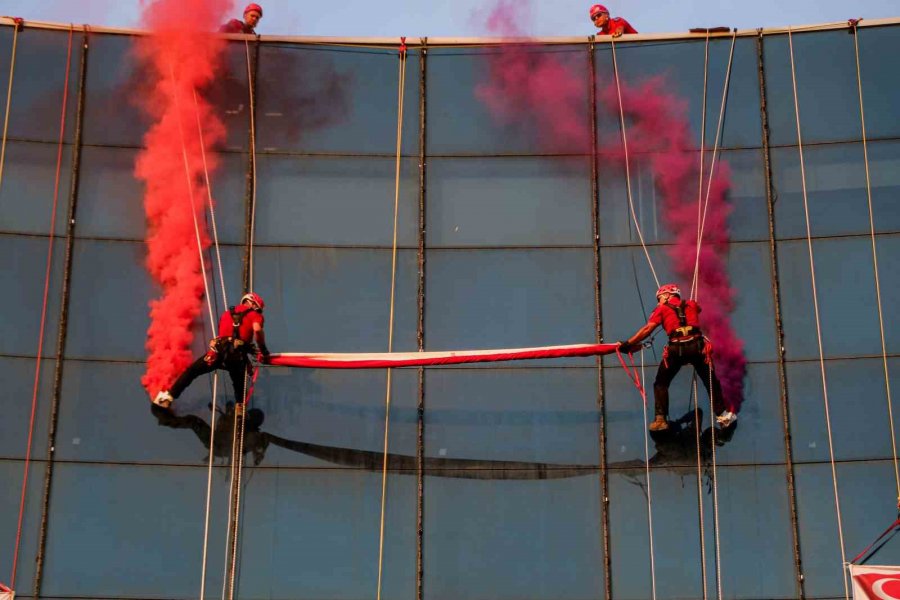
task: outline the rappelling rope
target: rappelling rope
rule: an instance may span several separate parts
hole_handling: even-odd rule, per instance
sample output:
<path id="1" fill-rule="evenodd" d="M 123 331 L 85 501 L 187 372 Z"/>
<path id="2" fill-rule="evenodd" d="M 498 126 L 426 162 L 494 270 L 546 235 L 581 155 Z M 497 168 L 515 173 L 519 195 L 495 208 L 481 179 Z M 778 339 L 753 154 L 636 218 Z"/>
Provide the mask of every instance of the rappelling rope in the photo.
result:
<path id="1" fill-rule="evenodd" d="M 806 228 L 814 311 L 818 346 L 819 358 L 828 440 L 830 463 L 832 474 L 834 497 L 839 538 L 843 579 L 845 591 L 845 598 L 849 600 L 850 594 L 846 568 L 846 557 L 836 469 L 834 453 L 824 356 L 815 271 L 814 258 L 812 244 L 804 159 L 801 133 L 797 85 L 792 35 L 792 29 L 788 28 L 792 80 L 801 173 L 801 179 Z"/>
<path id="2" fill-rule="evenodd" d="M 216 324 L 207 276 L 199 227 L 193 195 L 193 183 L 187 153 L 187 146 L 180 105 L 174 68 L 170 62 L 170 75 L 174 104 L 177 115 L 187 187 L 187 191 L 194 228 L 209 317 L 211 337 L 215 335 Z M 202 554 L 200 599 L 205 598 L 205 587 L 208 552 L 209 526 L 211 499 L 212 477 L 214 459 L 218 372 L 213 374 L 213 382 L 210 423 L 210 447 L 208 467 L 207 493 L 205 507 L 204 538 Z M 209 175 L 203 147 L 202 130 L 199 119 L 199 110 L 194 89 L 195 114 L 197 112 L 199 140 L 204 159 L 203 164 L 210 208 L 212 211 L 212 200 L 209 188 Z M 215 230 L 215 216 L 212 212 L 212 222 Z M 220 280 L 224 280 L 220 262 Z M 218 256 L 218 241 L 216 237 L 216 251 Z"/>
<path id="3" fill-rule="evenodd" d="M 5 162 L 5 155 L 9 122 L 11 98 L 16 61 L 17 40 L 19 28 L 18 24 L 14 26 L 8 83 L 7 97 L 5 111 L 2 139 L 2 144 L 0 144 L 0 187 L 2 187 L 3 173 L 3 169 Z"/>
<path id="4" fill-rule="evenodd" d="M 699 406 L 699 400 L 696 369 L 692 376 L 692 386 L 694 413 L 694 421 L 693 425 L 695 430 L 697 465 L 697 479 L 698 515 L 700 531 L 701 570 L 703 599 L 707 600 L 708 595 L 706 549 L 705 538 L 705 512 L 703 502 L 702 469 L 701 421 Z"/>
<path id="5" fill-rule="evenodd" d="M 204 528 L 201 574 L 201 584 L 200 599 L 204 598 L 208 557 L 209 528 L 210 522 L 212 483 L 217 413 L 217 397 L 218 369 L 213 373 L 212 399 L 210 410 L 210 436 L 207 481 L 207 487 L 205 507 Z M 218 265 L 223 303 L 227 308 L 228 304 L 224 280 L 224 271 L 222 265 L 213 198 L 212 198 L 210 178 L 197 96 L 196 89 L 192 87 L 192 92 L 198 131 L 198 135 L 204 172 L 204 177 L 207 193 L 208 206 L 215 250 Z M 214 329 L 215 324 L 211 324 Z"/>
<path id="6" fill-rule="evenodd" d="M 390 294 L 388 341 L 388 352 L 392 352 L 395 304 L 395 296 L 398 244 L 398 224 L 402 134 L 406 65 L 406 38 L 402 37 L 399 49 L 397 127 L 395 173 L 395 185 L 393 223 L 392 262 Z M 389 421 L 391 400 L 392 370 L 388 367 L 386 389 L 382 481 L 378 563 L 377 588 L 376 600 L 381 600 L 382 589 L 386 502 L 388 461 Z"/>
<path id="7" fill-rule="evenodd" d="M 252 189 L 251 194 L 251 203 L 249 233 L 248 267 L 249 277 L 249 290 L 253 290 L 254 274 L 254 263 L 253 254 L 255 231 L 256 187 L 257 170 L 256 157 L 255 107 L 254 80 L 250 59 L 249 46 L 249 42 L 245 39 L 245 44 L 249 97 L 250 148 L 251 168 L 252 177 L 251 184 Z"/>
<path id="8" fill-rule="evenodd" d="M 73 33 L 73 28 L 70 24 L 69 31 L 65 75 L 60 122 L 60 129 L 57 152 L 57 160 L 49 232 L 48 249 L 45 273 L 45 279 L 37 349 L 32 401 L 28 433 L 19 511 L 10 580 L 10 588 L 15 589 L 18 561 L 24 516 L 30 462 L 39 388 L 43 349 L 43 340 L 45 331 L 55 234 L 61 167 L 65 133 L 66 113 L 67 106 Z M 4 126 L 3 145 L 5 149 L 6 131 Z M 10 96 L 7 102 L 7 116 L 8 112 Z M 0 159 L 0 171 L 4 160 Z M 10 72 L 10 84 L 12 81 L 12 72 Z"/>
<path id="9" fill-rule="evenodd" d="M 715 169 L 724 122 L 724 116 L 726 108 L 737 33 L 735 29 L 732 35 L 732 40 L 722 96 L 715 140 L 709 173 L 702 214 L 698 227 L 697 249 L 694 270 L 691 292 L 691 299 L 696 299 L 699 294 L 699 266 L 703 235 Z"/>
<path id="10" fill-rule="evenodd" d="M 708 393 L 710 400 L 710 437 L 711 449 L 713 505 L 713 520 L 717 599 L 723 600 L 722 587 L 720 545 L 720 538 L 717 473 L 716 427 L 714 406 L 713 367 L 711 358 L 708 366 L 709 374 L 708 389 Z"/>
<path id="11" fill-rule="evenodd" d="M 645 242 L 637 217 L 634 206 L 631 184 L 629 157 L 623 104 L 622 99 L 620 79 L 617 65 L 616 50 L 616 42 L 612 40 L 611 45 L 615 79 L 618 101 L 621 131 L 622 135 L 625 167 L 626 173 L 626 191 L 631 215 L 642 247 L 652 274 L 656 283 L 658 288 L 660 283 Z"/>
<path id="12" fill-rule="evenodd" d="M 633 354 L 629 352 L 630 368 L 623 357 L 621 352 L 617 347 L 616 355 L 627 377 L 635 387 L 641 396 L 643 411 L 643 421 L 642 425 L 644 436 L 645 468 L 647 491 L 648 528 L 651 575 L 651 586 L 652 598 L 655 600 L 656 594 L 654 536 L 653 532 L 651 484 L 649 458 L 649 436 L 646 425 L 648 419 L 647 406 L 647 397 L 645 385 L 645 374 L 644 351 L 642 346 L 641 353 L 641 365 L 639 374 L 634 362 Z"/>
<path id="13" fill-rule="evenodd" d="M 705 44 L 704 75 L 704 81 L 702 101 L 701 127 L 699 161 L 698 203 L 697 214 L 697 234 L 696 239 L 698 257 L 702 234 L 701 228 L 702 218 L 703 183 L 705 168 L 705 138 L 708 84 L 709 45 L 710 37 L 710 33 L 707 29 Z M 695 268 L 694 277 L 691 289 L 691 299 L 693 297 L 697 282 L 698 272 Z"/>
<path id="14" fill-rule="evenodd" d="M 898 469 L 898 456 L 893 416 L 891 391 L 888 368 L 884 323 L 875 233 L 867 142 L 867 138 L 864 111 L 858 36 L 858 28 L 854 25 L 854 38 L 862 136 L 865 166 L 867 198 L 876 292 L 876 296 L 880 330 L 883 364 L 888 410 L 888 417 L 891 439 L 893 461 L 898 500 L 898 508 L 900 508 L 900 469 Z"/>
<path id="15" fill-rule="evenodd" d="M 232 442 L 231 477 L 233 493 L 229 493 L 229 520 L 234 513 L 234 528 L 230 522 L 226 538 L 226 563 L 225 574 L 226 580 L 223 586 L 223 600 L 233 599 L 236 574 L 239 530 L 241 485 L 243 464 L 246 402 L 249 400 L 250 378 L 246 372 L 244 378 L 244 397 L 239 403 L 236 397 L 234 429 Z M 245 39 L 245 48 L 249 101 L 250 146 L 251 168 L 251 189 L 248 258 L 248 290 L 253 290 L 254 272 L 254 260 L 253 255 L 255 232 L 256 190 L 256 145 L 254 75 L 250 59 L 249 41 Z M 258 373 L 258 366 L 252 378 L 254 382 Z M 230 569 L 229 566 L 229 547 L 230 549 Z"/>
<path id="16" fill-rule="evenodd" d="M 652 509 L 651 474 L 649 459 L 649 436 L 646 424 L 648 419 L 645 372 L 644 347 L 641 348 L 641 390 L 643 414 L 643 420 L 642 427 L 644 438 L 645 462 L 645 474 L 647 489 L 647 505 L 650 559 L 651 581 L 651 599 L 656 600 L 655 558 Z"/>
<path id="17" fill-rule="evenodd" d="M 224 275 L 220 250 L 215 213 L 214 202 L 212 196 L 210 179 L 204 139 L 197 96 L 196 88 L 192 88 L 201 154 L 208 202 L 208 208 L 213 236 L 213 241 L 217 260 L 223 303 L 226 307 L 228 306 L 227 293 L 225 288 Z"/>

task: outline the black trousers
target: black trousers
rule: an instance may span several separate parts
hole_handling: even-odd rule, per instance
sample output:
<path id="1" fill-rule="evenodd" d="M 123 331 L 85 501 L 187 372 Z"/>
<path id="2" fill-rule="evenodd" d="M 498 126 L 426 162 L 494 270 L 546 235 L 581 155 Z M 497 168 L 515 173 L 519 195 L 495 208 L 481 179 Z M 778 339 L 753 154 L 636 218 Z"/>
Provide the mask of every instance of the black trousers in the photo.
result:
<path id="1" fill-rule="evenodd" d="M 660 364 L 654 384 L 655 411 L 656 415 L 668 416 L 669 408 L 669 386 L 681 367 L 687 365 L 693 365 L 699 378 L 713 399 L 713 409 L 716 415 L 721 414 L 725 408 L 720 383 L 714 371 L 706 361 L 706 357 L 704 353 L 705 342 L 701 336 L 692 341 L 679 343 L 668 343 L 667 348 L 667 358 Z M 710 391 L 710 379 L 713 383 Z"/>
<path id="2" fill-rule="evenodd" d="M 200 357 L 183 372 L 172 386 L 170 392 L 173 398 L 178 398 L 189 385 L 198 377 L 218 369 L 226 370 L 231 378 L 236 402 L 240 403 L 244 401 L 245 380 L 249 377 L 251 372 L 249 359 L 246 353 L 235 351 L 229 352 L 219 352 L 217 357 L 211 363 L 206 361 L 206 355 Z"/>

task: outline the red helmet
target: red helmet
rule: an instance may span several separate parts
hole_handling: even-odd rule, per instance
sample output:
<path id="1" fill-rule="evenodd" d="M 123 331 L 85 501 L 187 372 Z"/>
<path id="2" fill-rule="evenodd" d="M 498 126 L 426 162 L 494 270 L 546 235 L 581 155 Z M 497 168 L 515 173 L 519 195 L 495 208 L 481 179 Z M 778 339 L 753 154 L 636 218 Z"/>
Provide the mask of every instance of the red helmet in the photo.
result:
<path id="1" fill-rule="evenodd" d="M 263 299 L 257 294 L 253 292 L 250 292 L 241 297 L 241 304 L 248 303 L 254 304 L 261 310 L 263 310 L 265 306 Z"/>
<path id="2" fill-rule="evenodd" d="M 681 297 L 681 291 L 679 287 L 675 284 L 664 284 L 657 290 L 656 295 L 657 298 L 664 294 L 676 295 Z"/>
<path id="3" fill-rule="evenodd" d="M 589 13 L 592 20 L 598 13 L 604 13 L 609 14 L 609 10 L 603 5 L 599 4 L 594 4 L 596 5 L 591 6 Z"/>
<path id="4" fill-rule="evenodd" d="M 245 14 L 251 11 L 257 11 L 261 18 L 263 15 L 263 11 L 262 7 L 258 4 L 254 3 L 250 3 L 245 7 L 243 14 Z"/>

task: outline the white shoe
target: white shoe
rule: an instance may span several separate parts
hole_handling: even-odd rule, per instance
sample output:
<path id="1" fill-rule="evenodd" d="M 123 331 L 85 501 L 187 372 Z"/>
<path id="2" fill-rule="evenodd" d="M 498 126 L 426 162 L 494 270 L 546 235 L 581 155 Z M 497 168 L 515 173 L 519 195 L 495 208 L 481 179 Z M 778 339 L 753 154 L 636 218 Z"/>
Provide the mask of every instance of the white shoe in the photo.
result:
<path id="1" fill-rule="evenodd" d="M 716 417 L 717 424 L 720 429 L 725 429 L 729 427 L 736 422 L 737 418 L 736 414 L 728 410 L 727 410 L 722 413 Z"/>
<path id="2" fill-rule="evenodd" d="M 155 404 L 163 408 L 168 408 L 174 400 L 173 396 L 172 396 L 168 390 L 161 390 L 157 395 L 152 401 Z"/>

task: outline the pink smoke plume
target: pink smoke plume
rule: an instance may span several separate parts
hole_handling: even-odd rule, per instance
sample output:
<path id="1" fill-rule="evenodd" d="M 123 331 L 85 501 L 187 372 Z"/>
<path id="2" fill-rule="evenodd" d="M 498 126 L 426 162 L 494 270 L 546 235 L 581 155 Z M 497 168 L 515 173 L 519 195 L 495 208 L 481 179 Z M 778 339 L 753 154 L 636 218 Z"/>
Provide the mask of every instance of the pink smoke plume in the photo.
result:
<path id="1" fill-rule="evenodd" d="M 493 118 L 502 124 L 528 127 L 551 152 L 585 152 L 590 150 L 590 133 L 584 126 L 584 116 L 587 111 L 587 94 L 582 77 L 577 76 L 571 66 L 564 64 L 559 56 L 535 51 L 538 47 L 527 39 L 517 25 L 523 14 L 530 10 L 530 2 L 524 1 L 500 0 L 488 14 L 486 24 L 489 33 L 511 39 L 494 53 L 487 56 L 487 79 L 475 87 L 475 96 L 485 104 Z"/>
<path id="2" fill-rule="evenodd" d="M 149 90 L 138 92 L 137 102 L 155 121 L 144 137 L 145 149 L 138 154 L 134 174 L 145 183 L 144 205 L 148 229 L 146 267 L 162 289 L 162 296 L 149 302 L 151 320 L 146 343 L 148 354 L 146 371 L 141 382 L 151 396 L 170 385 L 191 360 L 192 324 L 201 313 L 204 285 L 194 221 L 195 216 L 200 228 L 200 245 L 204 250 L 210 244 L 203 218 L 207 195 L 197 120 L 199 116 L 205 147 L 210 148 L 224 140 L 225 128 L 201 92 L 217 75 L 226 41 L 213 34 L 231 8 L 231 0 L 155 0 L 144 5 L 142 22 L 151 35 L 137 39 L 135 50 L 150 79 Z M 217 167 L 216 155 L 206 152 L 210 173 Z"/>
<path id="3" fill-rule="evenodd" d="M 654 173 L 656 186 L 662 198 L 662 220 L 674 237 L 674 244 L 667 248 L 673 269 L 685 290 L 693 280 L 697 250 L 699 166 L 693 154 L 683 151 L 694 146 L 683 101 L 667 89 L 665 78 L 657 77 L 633 86 L 620 81 L 631 165 L 646 163 Z M 533 128 L 543 151 L 589 150 L 591 131 L 585 120 L 584 104 L 590 82 L 589 75 L 563 63 L 560 54 L 534 51 L 534 45 L 518 43 L 503 46 L 498 53 L 487 56 L 487 79 L 475 87 L 475 94 L 499 123 Z M 698 295 L 703 307 L 702 320 L 704 330 L 713 342 L 716 368 L 727 404 L 735 411 L 741 407 L 746 366 L 742 343 L 731 326 L 730 315 L 734 308 L 734 292 L 730 284 L 724 258 L 730 238 L 728 222 L 731 206 L 727 193 L 730 186 L 730 172 L 727 164 L 719 160 L 711 183 L 707 168 L 704 178 L 704 192 L 709 185 L 709 199 L 699 256 Z M 487 17 L 486 25 L 489 32 L 506 37 L 522 35 L 516 25 L 522 15 L 523 3 L 500 0 Z M 608 82 L 599 94 L 600 108 L 608 111 L 609 118 L 619 120 L 619 101 L 614 82 Z M 598 139 L 598 152 L 621 164 L 625 159 L 620 138 Z"/>

